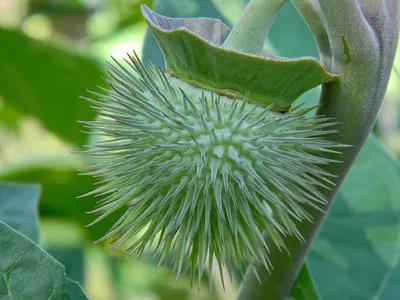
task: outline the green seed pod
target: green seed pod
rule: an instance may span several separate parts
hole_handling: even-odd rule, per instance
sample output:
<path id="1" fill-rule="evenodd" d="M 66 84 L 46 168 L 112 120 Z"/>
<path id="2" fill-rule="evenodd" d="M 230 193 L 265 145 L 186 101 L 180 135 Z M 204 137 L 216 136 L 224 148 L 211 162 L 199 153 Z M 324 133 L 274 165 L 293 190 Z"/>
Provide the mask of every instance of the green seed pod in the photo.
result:
<path id="1" fill-rule="evenodd" d="M 335 161 L 320 153 L 334 152 L 340 145 L 324 138 L 335 132 L 333 119 L 307 116 L 312 109 L 291 106 L 303 92 L 323 83 L 337 80 L 337 76 L 328 72 L 314 58 L 284 59 L 265 53 L 262 49 L 265 34 L 276 12 L 284 1 L 278 0 L 272 2 L 251 1 L 242 18 L 232 30 L 216 19 L 173 19 L 156 14 L 143 5 L 142 12 L 165 57 L 167 73 L 151 65 L 143 65 L 137 56 L 131 56 L 123 64 L 117 61 L 109 65 L 110 88 L 105 95 L 95 94 L 98 99 L 89 99 L 99 115 L 98 120 L 86 122 L 93 135 L 104 135 L 104 140 L 96 143 L 86 152 L 96 157 L 96 164 L 87 168 L 86 174 L 96 177 L 100 184 L 90 194 L 104 197 L 92 212 L 99 215 L 95 223 L 119 209 L 125 209 L 125 213 L 101 240 L 111 239 L 112 251 L 128 243 L 127 254 L 136 253 L 140 256 L 147 249 L 153 249 L 160 265 L 172 259 L 173 268 L 177 275 L 184 271 L 190 270 L 192 283 L 197 280 L 199 285 L 207 262 L 211 273 L 213 258 L 231 274 L 234 267 L 242 271 L 247 262 L 254 268 L 261 265 L 269 270 L 273 264 L 269 259 L 265 235 L 280 249 L 285 249 L 285 237 L 292 236 L 304 241 L 296 226 L 297 222 L 313 220 L 307 209 L 320 209 L 326 201 L 320 189 L 330 188 L 329 174 L 320 167 Z M 259 24 L 247 13 L 258 12 L 260 16 L 272 12 L 260 30 L 252 31 Z M 247 35 L 253 40 L 247 45 Z M 255 50 L 248 54 L 246 49 Z"/>
<path id="2" fill-rule="evenodd" d="M 319 156 L 320 152 L 333 152 L 338 145 L 323 138 L 336 131 L 331 128 L 334 123 L 323 117 L 309 117 L 305 115 L 310 109 L 295 108 L 283 114 L 272 110 L 273 104 L 266 107 L 248 101 L 248 95 L 243 99 L 232 99 L 191 85 L 169 75 L 150 65 L 143 65 L 137 57 L 131 57 L 124 65 L 117 61 L 109 66 L 111 90 L 105 95 L 99 95 L 97 100 L 90 99 L 100 117 L 94 121 L 85 122 L 87 127 L 93 130 L 93 134 L 106 136 L 105 140 L 97 143 L 87 152 L 96 157 L 96 164 L 88 168 L 86 174 L 96 177 L 101 184 L 91 194 L 104 196 L 92 213 L 99 214 L 97 221 L 123 207 L 127 210 L 102 240 L 112 238 L 112 250 L 116 249 L 135 236 L 127 251 L 128 255 L 134 252 L 140 255 L 154 244 L 159 263 L 164 263 L 169 255 L 173 254 L 173 267 L 178 275 L 183 271 L 190 270 L 192 281 L 201 279 L 207 259 L 210 264 L 214 258 L 231 273 L 233 268 L 243 269 L 243 263 L 248 262 L 253 266 L 262 265 L 269 269 L 273 265 L 268 259 L 268 248 L 263 238 L 265 232 L 278 248 L 285 249 L 284 237 L 293 236 L 303 240 L 296 227 L 296 222 L 313 219 L 307 212 L 307 206 L 319 209 L 326 200 L 318 189 L 330 187 L 329 175 L 319 166 L 333 161 Z"/>

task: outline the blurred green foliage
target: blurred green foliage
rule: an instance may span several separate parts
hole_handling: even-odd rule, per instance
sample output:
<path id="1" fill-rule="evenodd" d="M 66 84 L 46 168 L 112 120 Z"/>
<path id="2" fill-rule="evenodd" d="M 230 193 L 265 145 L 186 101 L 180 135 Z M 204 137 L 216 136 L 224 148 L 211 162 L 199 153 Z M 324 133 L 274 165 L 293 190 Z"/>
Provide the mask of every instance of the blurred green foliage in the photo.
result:
<path id="1" fill-rule="evenodd" d="M 2 276 L 0 277 L 1 295 L 10 299 L 52 299 L 79 300 L 88 299 L 82 290 L 80 286 L 73 281 L 65 277 L 64 267 L 28 238 L 10 227 L 6 224 L 0 221 L 0 244 L 3 245 L 0 262 Z"/>
<path id="2" fill-rule="evenodd" d="M 310 269 L 323 299 L 379 299 L 386 300 L 397 299 L 398 294 L 390 291 L 399 288 L 397 283 L 390 278 L 397 276 L 400 257 L 400 165 L 396 159 L 383 149 L 375 137 L 371 135 L 354 163 L 333 204 L 318 236 L 308 257 Z"/>
<path id="3" fill-rule="evenodd" d="M 37 184 L 20 184 L 0 183 L 0 220 L 17 231 L 21 233 L 33 241 L 37 243 L 39 242 L 39 228 L 38 209 L 38 205 L 40 194 L 40 186 Z"/>
<path id="4" fill-rule="evenodd" d="M 0 40 L 5 41 L 0 49 L 0 62 L 3 74 L 0 87 L 0 93 L 4 101 L 3 105 L 12 107 L 16 111 L 22 114 L 31 115 L 39 119 L 45 128 L 57 134 L 60 138 L 79 146 L 85 143 L 85 136 L 76 120 L 91 120 L 95 118 L 94 112 L 89 108 L 87 104 L 77 97 L 85 94 L 87 89 L 95 90 L 96 86 L 102 83 L 101 78 L 103 72 L 94 62 L 87 58 L 69 53 L 42 42 L 27 37 L 22 33 L 14 30 L 0 29 Z"/>
<path id="5" fill-rule="evenodd" d="M 1 223 L 0 253 L 0 269 L 27 251 L 32 251 L 32 257 L 28 257 L 30 268 L 23 280 L 34 283 L 35 268 L 41 267 L 41 275 L 58 271 L 58 284 L 67 290 L 71 288 L 80 295 L 70 299 L 83 299 L 82 292 L 62 274 L 62 266 L 31 241 L 38 242 L 36 205 L 39 198 L 39 187 L 31 183 L 41 184 L 41 195 L 39 204 L 42 246 L 65 266 L 68 277 L 81 283 L 90 298 L 98 300 L 121 299 L 233 299 L 240 282 L 240 276 L 236 277 L 224 292 L 216 279 L 211 295 L 206 282 L 199 293 L 189 287 L 189 279 L 183 276 L 177 281 L 167 268 L 162 268 L 154 275 L 155 264 L 150 254 L 142 261 L 121 259 L 122 252 L 109 257 L 106 244 L 93 245 L 114 223 L 118 215 L 108 217 L 92 227 L 84 227 L 94 220 L 94 216 L 84 213 L 93 209 L 98 198 L 90 197 L 80 199 L 76 197 L 92 190 L 95 182 L 89 177 L 80 177 L 77 169 L 87 165 L 87 158 L 69 153 L 89 143 L 78 120 L 91 120 L 96 117 L 89 104 L 78 97 L 87 95 L 87 90 L 99 91 L 97 85 L 106 86 L 101 77 L 106 76 L 102 54 L 123 57 L 123 52 L 135 50 L 143 53 L 143 60 L 150 60 L 160 67 L 164 65 L 162 55 L 151 35 L 147 32 L 139 9 L 141 4 L 147 4 L 158 12 L 171 17 L 193 17 L 202 16 L 219 18 L 229 25 L 237 18 L 237 12 L 246 4 L 247 0 L 159 0 L 153 1 L 125 0 L 95 1 L 73 0 L 5 0 L 4 8 L 0 10 L 0 20 L 11 19 L 11 27 L 0 22 L 0 94 L 0 180 L 30 183 L 31 185 L 0 184 L 0 219 L 20 233 Z M 383 129 L 395 122 L 390 137 L 398 135 L 399 121 L 383 109 L 378 138 L 370 137 L 346 179 L 308 258 L 309 271 L 304 268 L 292 296 L 293 299 L 315 299 L 312 277 L 322 299 L 398 299 L 400 277 L 400 168 L 398 160 L 384 149 L 379 139 L 384 140 L 393 150 L 400 149 L 399 144 L 387 138 Z M 318 56 L 312 36 L 289 1 L 278 15 L 269 35 L 268 45 L 279 54 L 287 57 Z M 393 75 L 386 102 L 400 114 L 399 76 Z M 15 254 L 9 262 L 4 254 L 5 238 L 15 237 L 24 247 L 9 247 Z M 318 101 L 319 90 L 315 89 L 298 99 L 312 105 Z M 22 135 L 33 119 L 38 125 L 35 135 Z M 130 49 L 124 42 L 135 41 L 135 49 Z M 43 258 L 44 266 L 38 266 L 35 261 Z M 51 280 L 46 277 L 44 286 Z"/>
<path id="6" fill-rule="evenodd" d="M 293 288 L 289 297 L 289 300 L 294 300 L 292 299 L 301 300 L 319 300 L 321 299 L 318 293 L 314 282 L 311 275 L 309 268 L 307 264 L 304 264 L 298 275 L 298 277 L 295 285 Z"/>

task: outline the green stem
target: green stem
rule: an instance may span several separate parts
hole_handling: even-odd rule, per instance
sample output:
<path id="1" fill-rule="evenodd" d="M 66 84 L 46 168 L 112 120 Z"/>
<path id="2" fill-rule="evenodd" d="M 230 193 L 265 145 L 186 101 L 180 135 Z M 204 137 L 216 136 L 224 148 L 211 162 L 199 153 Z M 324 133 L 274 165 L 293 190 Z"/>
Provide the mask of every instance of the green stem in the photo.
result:
<path id="1" fill-rule="evenodd" d="M 329 70 L 331 70 L 332 58 L 332 52 L 324 18 L 318 1 L 308 0 L 291 0 L 292 3 L 307 24 L 309 28 L 313 35 L 317 45 L 320 56 L 320 60 L 323 65 Z"/>
<path id="2" fill-rule="evenodd" d="M 260 55 L 262 51 L 266 38 L 268 32 L 275 16 L 286 0 L 251 0 L 247 6 L 236 24 L 222 46 L 224 49 L 231 49 L 239 52 L 256 55 Z"/>
<path id="3" fill-rule="evenodd" d="M 256 300 L 283 300 L 288 296 L 296 279 L 301 267 L 309 245 L 301 245 L 298 240 L 290 237 L 287 237 L 286 244 L 290 257 L 287 252 L 282 252 L 275 247 L 274 243 L 269 241 L 267 236 L 266 240 L 270 249 L 269 258 L 273 265 L 273 269 L 270 274 L 264 267 L 259 267 L 256 269 L 260 282 L 252 269 L 248 268 L 238 294 L 237 300 L 245 300 L 249 299 Z M 307 239 L 308 244 L 309 239 Z"/>
<path id="4" fill-rule="evenodd" d="M 332 202 L 335 195 L 367 137 L 374 123 L 385 93 L 396 49 L 398 34 L 399 10 L 399 0 L 373 1 L 366 1 L 361 4 L 353 0 L 343 0 L 339 7 L 335 1 L 329 0 L 319 0 L 332 52 L 332 58 L 322 60 L 328 70 L 340 75 L 340 83 L 328 83 L 323 86 L 318 114 L 334 118 L 339 124 L 339 134 L 333 135 L 329 138 L 343 144 L 352 145 L 354 147 L 344 148 L 343 154 L 332 158 L 343 160 L 343 164 L 332 164 L 324 166 L 325 170 L 336 176 L 335 182 L 336 186 L 332 191 L 322 190 L 328 201 L 326 211 Z M 263 268 L 258 268 L 257 272 L 263 284 L 259 283 L 253 271 L 248 270 L 238 296 L 237 300 L 268 300 L 285 299 L 289 294 L 314 238 L 323 221 L 326 214 L 315 210 L 309 210 L 315 219 L 313 224 L 303 222 L 298 224 L 298 228 L 307 242 L 303 244 L 292 238 L 288 238 L 286 242 L 290 255 L 280 251 L 266 238 L 271 251 L 269 256 L 274 268 L 270 274 Z M 307 16 L 303 16 L 308 24 Z"/>

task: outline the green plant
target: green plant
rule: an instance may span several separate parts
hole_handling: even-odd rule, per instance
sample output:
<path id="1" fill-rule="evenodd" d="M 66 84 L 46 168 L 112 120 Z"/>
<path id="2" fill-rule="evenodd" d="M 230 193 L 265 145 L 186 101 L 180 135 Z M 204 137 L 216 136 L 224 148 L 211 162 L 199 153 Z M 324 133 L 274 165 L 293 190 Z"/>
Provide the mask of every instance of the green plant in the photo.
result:
<path id="1" fill-rule="evenodd" d="M 141 63 L 138 57 L 109 64 L 111 89 L 90 97 L 95 110 L 77 97 L 101 84 L 102 65 L 77 53 L 36 40 L 17 30 L 0 28 L 0 67 L 5 75 L 0 81 L 0 180 L 41 183 L 37 184 L 0 183 L 0 297 L 20 299 L 87 299 L 77 280 L 92 300 L 105 292 L 106 298 L 137 299 L 150 293 L 162 299 L 232 299 L 232 290 L 219 294 L 219 275 L 226 274 L 233 279 L 233 290 L 239 299 L 397 299 L 400 268 L 400 176 L 398 160 L 387 152 L 372 134 L 367 139 L 385 92 L 397 42 L 399 5 L 397 0 L 375 1 L 344 0 L 339 4 L 329 0 L 251 1 L 232 30 L 227 26 L 234 19 L 232 7 L 244 8 L 248 0 L 155 0 L 153 10 L 143 9 L 148 26 Z M 129 18 L 114 17 L 105 36 L 97 24 L 96 37 L 102 44 L 120 34 L 119 39 L 130 40 L 137 31 L 127 23 L 141 21 L 138 5 L 112 0 L 110 6 L 131 13 Z M 120 260 L 121 250 L 108 259 L 109 268 L 96 261 L 96 273 L 84 271 L 83 265 L 96 256 L 88 248 L 103 253 L 106 243 L 91 244 L 108 230 L 104 239 L 113 241 L 112 251 L 126 243 L 133 255 L 141 254 L 142 262 Z M 48 226 L 54 221 L 74 225 L 80 233 L 79 245 L 64 227 L 50 228 L 62 242 L 56 252 L 48 243 Z M 23 144 L 16 148 L 12 137 L 20 135 L 26 121 L 26 114 L 43 125 L 43 135 L 37 135 L 33 127 Z M 74 22 L 74 11 L 64 16 L 54 3 L 57 14 L 50 15 L 62 32 L 74 34 L 68 24 L 78 28 L 82 22 Z M 90 145 L 93 159 L 70 154 L 64 149 L 79 150 L 84 142 Z M 175 285 L 165 267 L 150 275 L 157 264 L 170 266 L 181 279 Z M 65 143 L 58 157 L 51 154 L 55 135 Z M 42 143 L 40 159 L 24 156 L 24 152 Z M 107 294 L 108 287 L 95 273 L 110 274 L 113 294 Z M 83 213 L 93 208 L 98 200 L 95 212 L 100 214 L 95 226 L 83 227 L 93 221 L 93 215 Z M 75 120 L 84 120 L 93 138 L 88 139 Z M 79 177 L 76 168 L 83 168 L 102 182 L 96 183 L 92 176 Z M 81 47 L 88 50 L 98 41 L 87 38 Z M 192 297 L 190 282 L 201 287 L 201 293 Z M 38 204 L 44 230 L 39 237 Z M 15 164 L 8 163 L 8 152 L 15 152 Z M 94 189 L 84 200 L 74 197 Z M 316 98 L 319 84 L 322 88 L 319 106 Z M 319 53 L 319 60 L 305 56 Z M 191 17 L 212 17 L 217 19 L 195 19 Z M 240 290 L 234 289 L 244 279 Z M 48 13 L 43 10 L 38 20 Z M 101 18 L 115 14 L 106 12 Z M 314 35 L 317 49 L 311 42 Z M 80 21 L 89 17 L 80 15 Z"/>
<path id="2" fill-rule="evenodd" d="M 322 139 L 326 135 L 336 131 L 329 128 L 336 124 L 323 117 L 305 117 L 309 109 L 294 109 L 284 114 L 273 111 L 273 105 L 266 107 L 250 103 L 249 96 L 242 99 L 229 99 L 190 85 L 151 66 L 144 66 L 136 57 L 130 57 L 129 66 L 125 67 L 118 63 L 110 67 L 112 90 L 98 100 L 87 99 L 93 103 L 100 118 L 86 123 L 86 127 L 92 130 L 94 135 L 102 135 L 109 139 L 96 143 L 90 150 L 84 151 L 94 157 L 95 163 L 87 169 L 87 175 L 94 175 L 101 184 L 93 193 L 104 197 L 92 213 L 100 215 L 95 223 L 121 208 L 125 208 L 125 213 L 101 240 L 112 238 L 112 251 L 116 250 L 133 236 L 139 236 L 128 249 L 127 254 L 136 252 L 139 256 L 155 242 L 159 253 L 159 264 L 163 263 L 171 253 L 176 253 L 173 264 L 178 275 L 185 269 L 190 269 L 192 281 L 197 277 L 199 287 L 207 257 L 216 258 L 220 268 L 225 264 L 231 274 L 234 267 L 241 268 L 242 260 L 251 262 L 253 266 L 261 265 L 269 270 L 271 263 L 267 255 L 268 250 L 261 233 L 266 231 L 277 247 L 285 249 L 284 236 L 294 236 L 303 239 L 296 227 L 294 220 L 312 220 L 304 207 L 319 207 L 326 200 L 316 188 L 321 187 L 329 188 L 330 175 L 319 167 L 335 161 L 318 156 L 318 152 L 333 152 L 341 145 Z"/>
<path id="3" fill-rule="evenodd" d="M 381 16 L 372 10 L 374 5 L 348 1 L 338 10 L 336 5 L 323 1 L 319 4 L 306 1 L 293 1 L 316 37 L 324 67 L 335 75 L 328 73 L 313 59 L 289 59 L 275 58 L 263 52 L 264 40 L 276 13 L 285 1 L 268 1 L 252 0 L 247 6 L 235 27 L 231 30 L 215 19 L 171 19 L 153 13 L 144 7 L 145 18 L 165 57 L 168 76 L 132 57 L 126 67 L 118 63 L 111 67 L 111 96 L 100 96 L 101 101 L 89 100 L 97 105 L 97 112 L 104 118 L 86 124 L 90 128 L 113 139 L 93 145 L 95 149 L 86 151 L 101 158 L 86 174 L 97 176 L 103 184 L 93 193 L 106 196 L 94 213 L 100 213 L 99 220 L 120 208 L 128 205 L 126 212 L 104 237 L 115 237 L 112 243 L 116 249 L 147 226 L 146 232 L 127 250 L 142 254 L 146 246 L 157 240 L 161 263 L 175 249 L 174 269 L 179 273 L 185 265 L 190 268 L 192 280 L 198 275 L 199 285 L 207 255 L 210 262 L 215 255 L 220 267 L 226 265 L 230 273 L 233 265 L 240 268 L 242 259 L 250 263 L 247 279 L 239 294 L 239 299 L 279 299 L 288 295 L 315 233 L 322 221 L 325 212 L 372 127 L 385 91 L 395 52 L 394 41 L 397 37 L 397 11 L 391 15 L 384 14 L 388 4 L 397 9 L 394 3 L 381 3 Z M 309 109 L 297 113 L 291 106 L 299 95 L 322 82 L 324 86 L 316 117 L 304 118 Z M 282 248 L 287 250 L 292 258 L 286 258 Z M 325 129 L 336 124 L 338 131 Z M 372 13 L 383 21 L 371 17 Z M 336 187 L 330 189 L 325 182 Z M 339 22 L 339 14 L 345 21 Z"/>

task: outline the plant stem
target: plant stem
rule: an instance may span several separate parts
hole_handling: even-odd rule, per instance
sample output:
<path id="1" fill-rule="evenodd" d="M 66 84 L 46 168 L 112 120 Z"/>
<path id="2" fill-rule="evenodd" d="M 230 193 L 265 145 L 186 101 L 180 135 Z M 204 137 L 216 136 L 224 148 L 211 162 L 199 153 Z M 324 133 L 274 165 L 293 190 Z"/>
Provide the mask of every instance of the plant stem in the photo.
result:
<path id="1" fill-rule="evenodd" d="M 243 12 L 238 21 L 225 41 L 222 46 L 223 48 L 230 49 L 240 52 L 256 55 L 260 55 L 262 51 L 266 38 L 268 32 L 275 16 L 286 0 L 251 0 Z"/>
<path id="2" fill-rule="evenodd" d="M 327 70 L 331 70 L 332 56 L 332 52 L 324 18 L 322 14 L 321 8 L 317 0 L 291 0 L 292 3 L 307 24 L 315 39 L 320 56 L 320 60 L 321 62 Z"/>
<path id="3" fill-rule="evenodd" d="M 399 10 L 399 0 L 373 1 L 365 1 L 361 4 L 354 0 L 343 0 L 340 5 L 331 0 L 320 0 L 322 17 L 326 24 L 332 55 L 331 59 L 322 59 L 326 69 L 336 74 L 340 74 L 340 82 L 325 84 L 322 89 L 320 104 L 317 114 L 334 118 L 339 124 L 339 134 L 333 135 L 329 138 L 343 144 L 353 145 L 353 147 L 343 148 L 343 155 L 329 155 L 335 159 L 340 159 L 344 163 L 327 165 L 323 168 L 332 174 L 337 176 L 334 181 L 336 187 L 332 190 L 321 190 L 328 202 L 326 207 L 327 211 L 335 195 L 367 137 L 373 125 L 382 102 L 386 89 L 395 54 L 398 36 Z M 313 240 L 326 214 L 316 210 L 309 210 L 315 219 L 313 224 L 303 222 L 298 224 L 298 228 L 307 242 L 303 244 L 292 238 L 287 238 L 287 247 L 291 256 L 284 252 L 280 252 L 272 243 L 268 243 L 271 251 L 269 257 L 274 267 L 270 274 L 263 268 L 258 268 L 257 272 L 263 284 L 259 283 L 253 271 L 248 270 L 238 296 L 237 300 L 273 300 L 284 299 L 288 296 Z M 303 15 L 308 24 L 307 16 Z"/>

